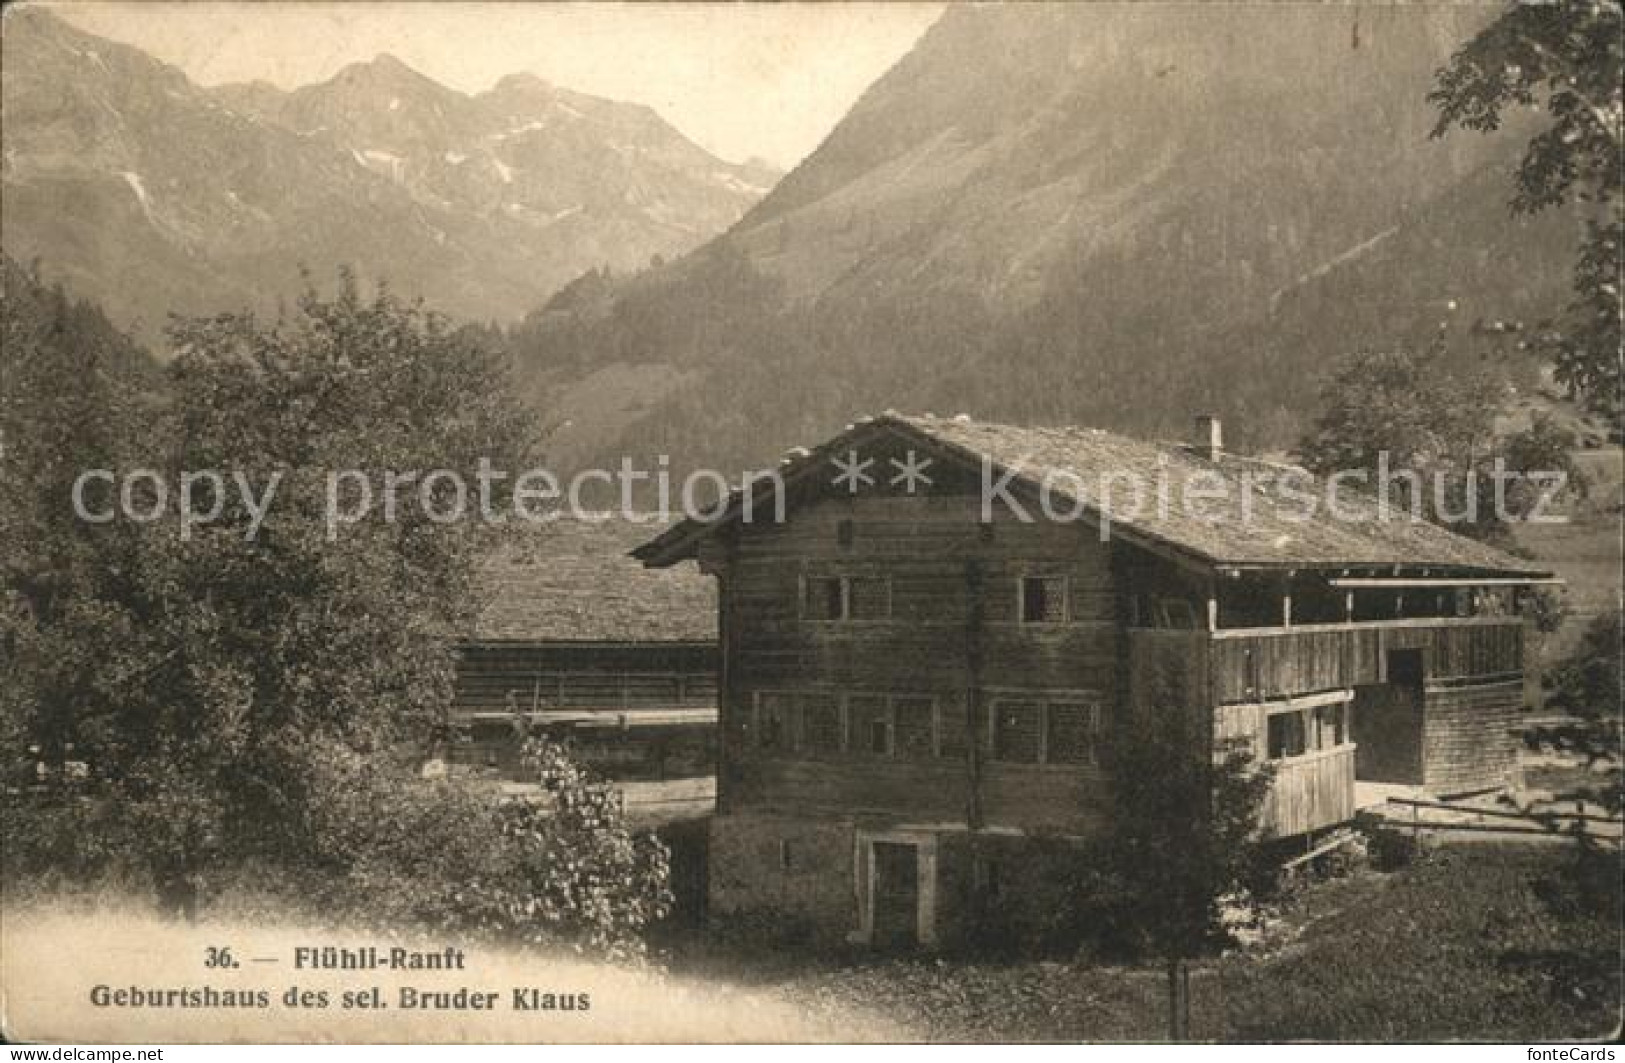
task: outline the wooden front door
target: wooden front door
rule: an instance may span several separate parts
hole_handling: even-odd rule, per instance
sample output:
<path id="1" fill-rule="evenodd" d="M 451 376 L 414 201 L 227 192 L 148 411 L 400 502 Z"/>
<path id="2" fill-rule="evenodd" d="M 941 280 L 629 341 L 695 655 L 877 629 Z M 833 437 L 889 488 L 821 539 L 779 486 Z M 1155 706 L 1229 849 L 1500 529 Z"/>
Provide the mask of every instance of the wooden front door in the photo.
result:
<path id="1" fill-rule="evenodd" d="M 1356 779 L 1363 781 L 1415 785 L 1423 784 L 1422 746 L 1424 701 L 1423 694 L 1423 664 L 1420 650 L 1394 650 L 1387 654 L 1388 682 L 1357 688 L 1352 707 L 1352 735 L 1357 744 L 1356 759 Z"/>
<path id="2" fill-rule="evenodd" d="M 918 944 L 919 896 L 918 848 L 912 844 L 889 842 L 874 842 L 871 849 L 874 866 L 873 889 L 873 945 L 882 948 L 910 948 Z"/>

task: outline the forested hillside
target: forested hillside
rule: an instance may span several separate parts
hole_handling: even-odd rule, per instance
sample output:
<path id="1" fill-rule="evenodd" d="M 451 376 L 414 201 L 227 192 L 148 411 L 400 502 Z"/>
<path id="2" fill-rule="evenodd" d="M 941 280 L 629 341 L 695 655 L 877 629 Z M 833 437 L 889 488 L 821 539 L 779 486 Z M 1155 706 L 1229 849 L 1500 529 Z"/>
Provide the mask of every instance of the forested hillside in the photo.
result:
<path id="1" fill-rule="evenodd" d="M 1502 361 L 1534 323 L 1565 302 L 1575 227 L 1559 213 L 1515 219 L 1506 207 L 1519 136 L 1429 138 L 1436 116 L 1426 97 L 1435 72 L 1487 16 L 1477 8 L 1093 5 L 954 8 L 867 93 L 819 148 L 726 234 L 673 264 L 627 277 L 587 276 L 540 309 L 510 337 L 556 430 L 553 453 L 568 464 L 630 451 L 671 453 L 678 461 L 752 465 L 889 406 L 1031 423 L 1073 422 L 1162 436 L 1181 432 L 1196 409 L 1224 415 L 1238 446 L 1290 444 L 1325 366 L 1359 346 L 1446 346 L 1463 365 Z"/>

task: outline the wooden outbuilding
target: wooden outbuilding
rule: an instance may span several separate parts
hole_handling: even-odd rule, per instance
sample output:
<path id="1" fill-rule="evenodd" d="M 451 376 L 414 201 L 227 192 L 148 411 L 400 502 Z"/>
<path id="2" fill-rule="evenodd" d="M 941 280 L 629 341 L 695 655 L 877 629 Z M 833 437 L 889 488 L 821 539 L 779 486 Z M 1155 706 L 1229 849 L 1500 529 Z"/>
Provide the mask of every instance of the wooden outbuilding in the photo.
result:
<path id="1" fill-rule="evenodd" d="M 483 604 L 471 637 L 461 643 L 452 721 L 458 739 L 451 748 L 454 766 L 503 778 L 511 773 L 522 735 L 539 731 L 569 739 L 584 762 L 621 783 L 631 806 L 657 806 L 664 802 L 708 811 L 713 785 L 717 698 L 716 603 L 713 582 L 689 565 L 654 571 L 629 557 L 631 548 L 666 525 L 606 515 L 600 518 L 559 518 L 531 525 L 513 524 L 501 545 L 482 565 L 479 581 Z"/>

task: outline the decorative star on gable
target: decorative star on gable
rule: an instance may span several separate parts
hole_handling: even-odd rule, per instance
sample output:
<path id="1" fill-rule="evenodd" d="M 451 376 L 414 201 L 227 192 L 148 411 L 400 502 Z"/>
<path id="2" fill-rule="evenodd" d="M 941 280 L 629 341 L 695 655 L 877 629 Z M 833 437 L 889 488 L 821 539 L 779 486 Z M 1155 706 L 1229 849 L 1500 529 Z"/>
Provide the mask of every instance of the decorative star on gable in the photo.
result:
<path id="1" fill-rule="evenodd" d="M 932 464 L 931 459 L 919 457 L 911 448 L 903 462 L 891 457 L 890 464 L 900 471 L 889 480 L 890 484 L 894 486 L 901 484 L 908 494 L 914 494 L 917 488 L 929 487 L 934 481 L 923 471 Z"/>
<path id="2" fill-rule="evenodd" d="M 858 452 L 854 449 L 849 451 L 844 459 L 839 454 L 830 460 L 838 471 L 837 475 L 831 480 L 832 485 L 839 487 L 844 484 L 852 494 L 856 494 L 861 486 L 870 486 L 876 481 L 866 470 L 875 463 L 873 458 L 861 458 Z"/>

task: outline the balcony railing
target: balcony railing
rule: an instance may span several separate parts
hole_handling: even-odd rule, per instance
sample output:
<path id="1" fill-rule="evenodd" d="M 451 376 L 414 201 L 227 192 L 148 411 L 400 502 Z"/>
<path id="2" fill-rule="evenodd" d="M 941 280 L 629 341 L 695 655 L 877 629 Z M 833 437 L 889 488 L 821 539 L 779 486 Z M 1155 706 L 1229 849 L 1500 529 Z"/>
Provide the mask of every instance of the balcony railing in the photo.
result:
<path id="1" fill-rule="evenodd" d="M 1276 837 L 1287 837 L 1345 822 L 1355 815 L 1355 746 L 1351 743 L 1274 762 L 1276 774 L 1262 812 L 1262 820 L 1268 832 Z"/>
<path id="2" fill-rule="evenodd" d="M 1402 619 L 1282 628 L 1221 629 L 1216 631 L 1171 631 L 1140 629 L 1130 632 L 1130 649 L 1140 671 L 1154 659 L 1187 658 L 1183 667 L 1198 665 L 1205 674 L 1215 704 L 1268 700 L 1384 682 L 1386 652 L 1398 649 L 1422 650 L 1427 679 L 1509 678 L 1524 671 L 1523 622 L 1515 617 Z"/>
<path id="3" fill-rule="evenodd" d="M 1136 712 L 1185 708 L 1212 713 L 1214 740 L 1247 739 L 1261 755 L 1267 743 L 1266 719 L 1285 702 L 1385 682 L 1388 653 L 1397 650 L 1420 650 L 1425 683 L 1479 685 L 1516 678 L 1524 673 L 1524 626 L 1516 617 L 1404 619 L 1284 628 L 1200 630 L 1135 629 L 1129 635 L 1129 693 Z M 1276 779 L 1263 814 L 1264 823 L 1276 836 L 1291 836 L 1343 822 L 1354 816 L 1355 745 L 1348 743 L 1276 761 Z"/>
<path id="4" fill-rule="evenodd" d="M 1342 689 L 1385 681 L 1385 653 L 1397 649 L 1415 649 L 1423 652 L 1425 674 L 1431 679 L 1516 675 L 1523 670 L 1523 623 L 1516 617 L 1483 617 L 1479 618 L 1426 618 L 1289 628 L 1219 630 L 1211 633 L 1214 692 L 1218 702 L 1272 699 L 1325 690 Z"/>

